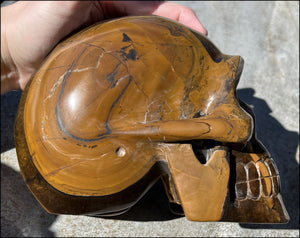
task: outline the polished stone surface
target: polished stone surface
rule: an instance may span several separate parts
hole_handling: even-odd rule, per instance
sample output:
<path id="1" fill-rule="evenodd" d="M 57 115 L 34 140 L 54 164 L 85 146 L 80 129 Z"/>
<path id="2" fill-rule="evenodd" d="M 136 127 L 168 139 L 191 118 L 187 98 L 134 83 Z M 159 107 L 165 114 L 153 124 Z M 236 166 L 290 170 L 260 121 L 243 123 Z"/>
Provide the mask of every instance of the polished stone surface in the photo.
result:
<path id="1" fill-rule="evenodd" d="M 38 203 L 28 189 L 20 174 L 15 151 L 13 133 L 15 116 L 21 92 L 11 92 L 1 96 L 1 236 L 53 236 L 57 237 L 68 236 L 161 236 L 217 237 L 226 236 L 259 237 L 299 237 L 299 84 L 299 2 L 257 2 L 215 2 L 185 1 L 177 2 L 192 8 L 208 30 L 210 39 L 224 54 L 240 55 L 244 58 L 245 64 L 238 88 L 238 96 L 254 108 L 257 119 L 258 137 L 269 150 L 277 165 L 281 176 L 282 193 L 283 199 L 291 219 L 288 224 L 253 224 L 197 222 L 192 222 L 183 217 L 176 217 L 169 213 L 167 206 L 168 202 L 161 183 L 157 183 L 149 192 L 134 208 L 127 213 L 114 218 L 100 218 L 80 216 L 50 215 Z"/>

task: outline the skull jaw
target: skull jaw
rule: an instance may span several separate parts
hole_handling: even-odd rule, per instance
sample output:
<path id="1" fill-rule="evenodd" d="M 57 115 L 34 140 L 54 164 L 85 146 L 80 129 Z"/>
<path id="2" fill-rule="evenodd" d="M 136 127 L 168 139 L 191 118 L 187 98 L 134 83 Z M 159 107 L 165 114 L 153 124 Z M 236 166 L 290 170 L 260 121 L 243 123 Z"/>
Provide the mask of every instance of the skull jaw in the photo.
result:
<path id="1" fill-rule="evenodd" d="M 192 147 L 187 144 L 176 146 L 173 144 L 168 145 L 168 149 L 174 151 L 167 153 L 170 168 L 172 173 L 170 183 L 168 187 L 177 187 L 169 193 L 169 201 L 175 206 L 171 206 L 171 210 L 176 214 L 180 213 L 180 204 L 183 209 L 182 213 L 190 220 L 195 221 L 219 221 L 249 223 L 287 223 L 290 219 L 283 202 L 280 192 L 280 182 L 278 169 L 268 152 L 257 138 L 255 132 L 248 143 L 244 146 L 235 144 L 231 145 L 221 146 L 216 142 L 212 141 L 211 146 L 210 153 L 204 152 L 206 155 L 206 161 L 201 160 L 199 154 L 196 150 L 197 146 Z M 209 170 L 215 161 L 215 174 L 207 175 Z M 204 143 L 200 143 L 203 152 L 205 147 Z M 214 186 L 210 181 L 215 180 Z M 183 156 L 178 161 L 181 154 Z M 202 165 L 198 165 L 200 160 Z"/>
<path id="2" fill-rule="evenodd" d="M 225 210 L 221 219 L 219 220 L 213 220 L 216 221 L 228 222 L 251 223 L 288 223 L 290 219 L 288 214 L 285 208 L 281 195 L 280 194 L 270 199 L 258 201 L 254 201 L 248 200 L 249 201 L 238 202 L 232 203 L 228 201 L 226 202 L 227 206 Z M 185 213 L 180 204 L 173 202 L 175 201 L 170 201 L 170 205 L 169 208 L 172 213 L 176 215 L 183 215 L 184 217 Z M 273 204 L 271 208 L 270 204 Z"/>

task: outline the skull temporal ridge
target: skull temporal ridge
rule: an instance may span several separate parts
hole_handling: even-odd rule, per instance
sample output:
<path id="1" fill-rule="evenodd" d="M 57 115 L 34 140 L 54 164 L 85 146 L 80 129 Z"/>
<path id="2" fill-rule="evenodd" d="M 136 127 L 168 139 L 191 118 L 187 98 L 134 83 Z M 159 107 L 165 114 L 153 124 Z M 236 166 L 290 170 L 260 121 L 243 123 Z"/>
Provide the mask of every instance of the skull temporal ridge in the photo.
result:
<path id="1" fill-rule="evenodd" d="M 121 18 L 95 25 L 76 34 L 58 45 L 30 81 L 22 97 L 16 123 L 16 147 L 21 171 L 28 186 L 41 205 L 50 213 L 66 214 L 114 215 L 129 210 L 157 180 L 162 179 L 170 203 L 175 211 L 180 207 L 188 219 L 196 221 L 224 221 L 270 223 L 286 223 L 289 219 L 281 198 L 279 175 L 274 162 L 265 148 L 256 138 L 254 113 L 249 106 L 237 98 L 236 89 L 243 65 L 242 57 L 224 55 L 204 36 L 178 23 L 157 16 L 141 16 Z"/>

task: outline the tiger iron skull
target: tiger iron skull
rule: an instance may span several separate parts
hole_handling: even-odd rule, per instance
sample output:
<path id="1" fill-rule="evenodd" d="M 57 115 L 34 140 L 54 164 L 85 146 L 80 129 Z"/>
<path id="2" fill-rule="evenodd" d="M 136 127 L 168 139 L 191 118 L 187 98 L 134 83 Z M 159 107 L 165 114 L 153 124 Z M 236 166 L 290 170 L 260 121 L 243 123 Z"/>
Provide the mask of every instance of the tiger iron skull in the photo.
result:
<path id="1" fill-rule="evenodd" d="M 105 216 L 121 214 L 129 209 L 161 178 L 173 212 L 183 211 L 187 218 L 194 221 L 223 221 L 269 223 L 286 223 L 289 219 L 280 194 L 279 173 L 272 158 L 255 136 L 255 115 L 249 106 L 237 98 L 236 89 L 242 71 L 243 61 L 241 57 L 224 55 L 204 36 L 176 22 L 156 16 L 124 17 L 103 22 L 83 30 L 58 44 L 32 78 L 22 96 L 17 117 L 15 134 L 18 159 L 22 174 L 28 186 L 38 201 L 49 213 Z"/>

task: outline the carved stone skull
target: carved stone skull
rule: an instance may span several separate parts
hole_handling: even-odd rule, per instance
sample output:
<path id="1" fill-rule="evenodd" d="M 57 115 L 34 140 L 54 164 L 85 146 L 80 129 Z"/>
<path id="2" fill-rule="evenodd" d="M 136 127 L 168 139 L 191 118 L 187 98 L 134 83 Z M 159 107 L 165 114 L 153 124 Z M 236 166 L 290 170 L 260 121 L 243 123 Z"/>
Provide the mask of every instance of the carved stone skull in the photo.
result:
<path id="1" fill-rule="evenodd" d="M 76 34 L 58 45 L 36 73 L 28 85 L 21 100 L 16 126 L 16 146 L 21 171 L 28 186 L 41 205 L 50 213 L 65 214 L 116 215 L 127 210 L 135 204 L 157 180 L 162 179 L 172 210 L 177 214 L 181 207 L 188 219 L 196 221 L 221 221 L 279 223 L 287 222 L 289 218 L 281 199 L 279 175 L 274 162 L 266 150 L 256 138 L 254 115 L 252 109 L 236 97 L 236 89 L 243 67 L 242 57 L 224 55 L 204 36 L 178 23 L 154 15 L 116 19 L 95 25 Z"/>

